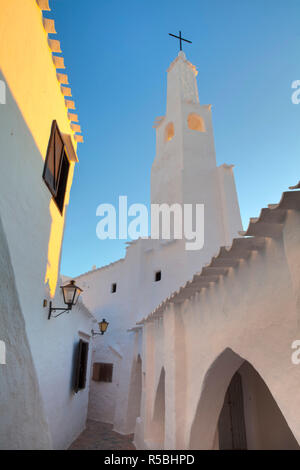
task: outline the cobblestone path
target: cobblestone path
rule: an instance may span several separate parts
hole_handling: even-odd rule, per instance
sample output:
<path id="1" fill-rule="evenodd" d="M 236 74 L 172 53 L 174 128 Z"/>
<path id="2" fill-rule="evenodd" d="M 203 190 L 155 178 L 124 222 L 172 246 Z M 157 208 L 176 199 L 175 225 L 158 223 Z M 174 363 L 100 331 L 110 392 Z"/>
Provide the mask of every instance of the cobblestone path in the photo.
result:
<path id="1" fill-rule="evenodd" d="M 109 424 L 90 420 L 87 423 L 87 428 L 83 432 L 72 444 L 69 449 L 72 450 L 135 450 L 135 447 L 132 442 L 133 439 L 133 435 L 128 435 L 124 436 L 112 430 L 113 425 Z"/>

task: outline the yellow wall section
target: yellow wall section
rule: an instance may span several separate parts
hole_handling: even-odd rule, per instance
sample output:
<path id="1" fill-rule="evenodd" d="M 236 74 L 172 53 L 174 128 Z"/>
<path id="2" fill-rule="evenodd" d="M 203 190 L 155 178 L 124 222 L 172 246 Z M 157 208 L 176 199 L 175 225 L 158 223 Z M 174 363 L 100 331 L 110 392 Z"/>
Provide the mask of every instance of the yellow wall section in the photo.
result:
<path id="1" fill-rule="evenodd" d="M 34 0 L 0 0 L 0 64 L 1 70 L 35 142 L 43 160 L 45 160 L 52 122 L 55 118 L 62 133 L 71 134 L 75 151 L 76 146 L 70 126 L 63 96 L 56 75 L 56 71 L 52 59 L 52 54 L 47 42 L 47 34 L 43 27 L 42 12 Z M 45 282 L 49 282 L 52 297 L 55 292 L 57 281 L 64 224 L 65 210 L 62 217 L 49 193 L 49 209 L 52 219 L 52 223 L 49 236 L 48 261 L 46 269 Z M 74 169 L 74 164 L 71 162 L 65 204 L 68 204 Z"/>

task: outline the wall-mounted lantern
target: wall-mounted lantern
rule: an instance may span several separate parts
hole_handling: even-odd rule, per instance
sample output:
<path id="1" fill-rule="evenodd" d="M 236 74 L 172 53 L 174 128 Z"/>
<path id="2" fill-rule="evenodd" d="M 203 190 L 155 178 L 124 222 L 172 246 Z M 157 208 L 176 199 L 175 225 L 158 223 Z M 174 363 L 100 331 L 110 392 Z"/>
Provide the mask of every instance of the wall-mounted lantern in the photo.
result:
<path id="1" fill-rule="evenodd" d="M 82 289 L 75 285 L 75 281 L 71 279 L 70 283 L 64 286 L 60 286 L 62 290 L 63 294 L 64 302 L 67 306 L 67 308 L 56 308 L 52 307 L 52 302 L 49 303 L 49 310 L 48 319 L 49 321 L 51 317 L 55 318 L 66 312 L 69 312 L 72 308 L 72 306 L 76 305 L 77 302 L 80 295 L 82 291 Z M 54 316 L 52 314 L 53 311 L 62 311 L 59 314 Z"/>
<path id="2" fill-rule="evenodd" d="M 109 323 L 104 319 L 102 321 L 98 323 L 99 328 L 100 332 L 99 333 L 92 330 L 92 334 L 93 336 L 98 335 L 103 335 L 106 331 L 108 327 Z"/>

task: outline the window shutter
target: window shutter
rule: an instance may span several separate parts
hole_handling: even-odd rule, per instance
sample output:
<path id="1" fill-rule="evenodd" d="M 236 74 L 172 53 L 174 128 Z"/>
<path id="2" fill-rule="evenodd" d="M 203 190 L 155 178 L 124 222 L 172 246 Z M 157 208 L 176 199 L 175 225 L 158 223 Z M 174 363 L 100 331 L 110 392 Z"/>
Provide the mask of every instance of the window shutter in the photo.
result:
<path id="1" fill-rule="evenodd" d="M 57 193 L 59 179 L 61 167 L 63 154 L 64 154 L 64 142 L 57 125 L 55 119 L 52 124 L 51 133 L 48 146 L 44 169 L 43 177 L 51 193 L 55 197 Z"/>
<path id="2" fill-rule="evenodd" d="M 88 362 L 88 351 L 89 347 L 88 343 L 82 340 L 80 340 L 78 344 L 78 350 L 76 363 L 75 374 L 74 392 L 76 393 L 80 390 L 85 388 L 86 384 L 87 360 Z"/>
<path id="3" fill-rule="evenodd" d="M 80 376 L 80 366 L 82 351 L 82 346 L 83 342 L 84 341 L 80 340 L 78 346 L 76 361 L 75 373 L 75 377 L 74 390 L 76 394 L 79 390 Z"/>
<path id="4" fill-rule="evenodd" d="M 55 121 L 53 121 L 52 126 L 51 133 L 48 145 L 47 153 L 46 158 L 43 175 L 43 177 L 52 194 L 54 194 L 55 190 L 55 180 L 54 176 L 55 170 L 55 161 L 54 157 L 55 147 L 54 142 L 55 124 L 54 126 Z"/>
<path id="5" fill-rule="evenodd" d="M 88 350 L 89 346 L 88 343 L 81 340 L 82 341 L 80 367 L 80 381 L 79 385 L 80 389 L 84 389 L 86 385 L 87 362 L 88 358 Z"/>

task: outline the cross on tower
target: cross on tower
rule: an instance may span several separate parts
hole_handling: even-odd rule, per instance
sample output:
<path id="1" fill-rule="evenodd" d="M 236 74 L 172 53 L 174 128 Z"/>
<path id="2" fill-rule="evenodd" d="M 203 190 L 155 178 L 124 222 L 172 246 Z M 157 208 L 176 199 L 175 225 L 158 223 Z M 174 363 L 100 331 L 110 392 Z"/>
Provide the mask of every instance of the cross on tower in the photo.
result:
<path id="1" fill-rule="evenodd" d="M 182 38 L 181 33 L 181 31 L 179 31 L 179 36 L 177 36 L 173 34 L 169 33 L 169 35 L 178 39 L 179 39 L 180 45 L 180 51 L 182 51 L 182 41 L 189 42 L 187 43 L 191 43 L 193 42 L 186 39 Z"/>

